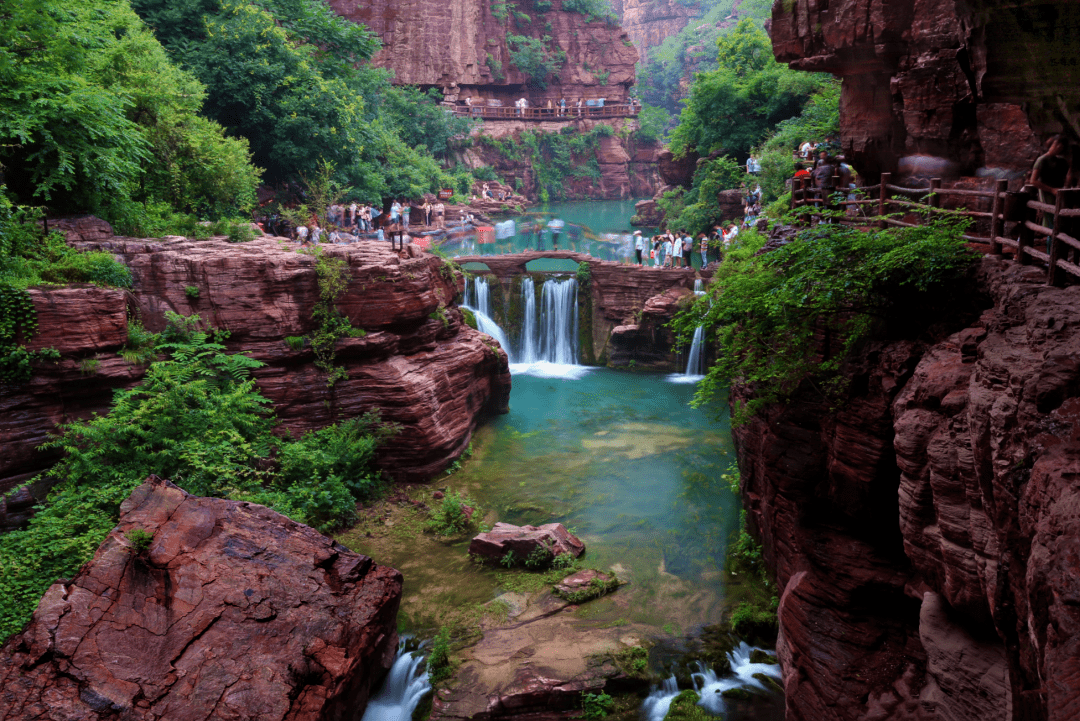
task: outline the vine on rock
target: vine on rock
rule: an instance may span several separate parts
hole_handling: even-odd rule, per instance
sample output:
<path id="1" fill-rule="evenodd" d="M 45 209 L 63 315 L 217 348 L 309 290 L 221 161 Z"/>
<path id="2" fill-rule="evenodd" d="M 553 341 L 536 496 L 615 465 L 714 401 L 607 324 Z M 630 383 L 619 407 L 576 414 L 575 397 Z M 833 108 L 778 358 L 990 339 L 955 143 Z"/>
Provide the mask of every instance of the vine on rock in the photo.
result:
<path id="1" fill-rule="evenodd" d="M 27 350 L 25 346 L 17 341 L 30 339 L 37 329 L 36 312 L 29 294 L 24 290 L 15 288 L 8 284 L 0 283 L 0 385 L 17 385 L 27 382 L 32 374 L 32 362 L 39 360 L 59 360 L 59 354 L 55 349 L 49 348 L 34 352 Z"/>
<path id="2" fill-rule="evenodd" d="M 312 317 L 319 327 L 307 338 L 315 357 L 315 366 L 327 374 L 327 387 L 332 389 L 336 382 L 348 378 L 345 368 L 336 364 L 336 344 L 342 338 L 352 335 L 353 328 L 349 320 L 336 305 L 337 300 L 346 289 L 351 276 L 345 260 L 338 258 L 329 258 L 319 249 L 316 249 L 316 272 L 319 289 L 319 298 L 315 305 Z"/>

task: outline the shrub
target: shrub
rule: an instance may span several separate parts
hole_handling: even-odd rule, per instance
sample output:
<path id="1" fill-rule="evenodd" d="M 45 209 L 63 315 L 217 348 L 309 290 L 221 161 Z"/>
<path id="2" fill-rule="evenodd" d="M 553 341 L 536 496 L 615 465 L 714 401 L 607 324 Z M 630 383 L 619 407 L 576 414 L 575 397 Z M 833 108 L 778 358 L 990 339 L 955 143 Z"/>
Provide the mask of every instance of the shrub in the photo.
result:
<path id="1" fill-rule="evenodd" d="M 289 348 L 294 351 L 299 351 L 303 349 L 305 341 L 305 337 L 291 336 L 287 336 L 284 340 Z"/>
<path id="2" fill-rule="evenodd" d="M 450 630 L 446 626 L 440 628 L 432 643 L 432 649 L 427 660 L 427 669 L 430 683 L 435 686 L 448 679 L 452 675 L 453 670 L 450 658 Z"/>
<path id="3" fill-rule="evenodd" d="M 590 693 L 583 693 L 581 699 L 582 704 L 583 718 L 588 719 L 601 719 L 606 717 L 612 709 L 614 702 L 611 696 L 602 691 L 596 694 Z"/>
<path id="4" fill-rule="evenodd" d="M 153 533 L 140 528 L 134 528 L 128 532 L 125 536 L 131 544 L 132 549 L 138 554 L 143 552 L 149 549 L 153 540 Z"/>
<path id="5" fill-rule="evenodd" d="M 100 365 L 100 360 L 93 358 L 85 358 L 80 361 L 80 373 L 87 376 L 94 375 L 99 371 Z"/>
<path id="6" fill-rule="evenodd" d="M 200 289 L 196 286 L 185 286 L 185 294 L 189 299 L 195 300 L 199 298 L 200 294 Z"/>
<path id="7" fill-rule="evenodd" d="M 428 530 L 440 536 L 450 536 L 463 534 L 476 526 L 483 514 L 476 503 L 463 494 L 459 494 L 453 491 L 447 491 L 429 520 L 427 526 Z M 467 508 L 472 510 L 467 513 Z"/>

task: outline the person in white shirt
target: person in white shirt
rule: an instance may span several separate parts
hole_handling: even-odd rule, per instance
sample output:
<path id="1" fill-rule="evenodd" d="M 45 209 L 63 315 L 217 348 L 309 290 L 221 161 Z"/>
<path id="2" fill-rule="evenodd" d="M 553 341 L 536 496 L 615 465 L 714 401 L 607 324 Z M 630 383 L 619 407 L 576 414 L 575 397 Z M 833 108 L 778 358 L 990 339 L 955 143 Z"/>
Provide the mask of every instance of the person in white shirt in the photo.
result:
<path id="1" fill-rule="evenodd" d="M 308 228 L 302 225 L 297 227 L 295 231 L 297 240 L 302 244 L 306 243 L 308 235 Z"/>
<path id="2" fill-rule="evenodd" d="M 349 226 L 354 229 L 356 226 L 357 213 L 358 207 L 357 203 L 354 200 L 349 207 L 350 215 L 350 219 Z"/>
<path id="3" fill-rule="evenodd" d="M 805 159 L 810 157 L 813 146 L 808 140 L 800 146 L 799 151 L 801 157 Z"/>
<path id="4" fill-rule="evenodd" d="M 663 267 L 671 267 L 673 260 L 672 256 L 673 250 L 673 243 L 670 234 L 664 237 L 665 239 L 662 247 L 663 259 Z"/>
<path id="5" fill-rule="evenodd" d="M 644 240 L 641 231 L 634 231 L 633 235 L 634 237 L 634 245 L 637 263 L 639 266 L 643 265 L 643 261 L 642 256 L 644 248 Z"/>

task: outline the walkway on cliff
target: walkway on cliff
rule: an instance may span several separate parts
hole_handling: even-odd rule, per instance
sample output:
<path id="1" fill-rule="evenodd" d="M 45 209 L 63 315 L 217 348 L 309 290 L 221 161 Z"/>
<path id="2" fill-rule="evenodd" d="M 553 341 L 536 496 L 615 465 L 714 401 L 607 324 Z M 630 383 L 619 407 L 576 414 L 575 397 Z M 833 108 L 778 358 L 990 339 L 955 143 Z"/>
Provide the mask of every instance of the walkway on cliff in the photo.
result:
<path id="1" fill-rule="evenodd" d="M 564 111 L 560 108 L 532 107 L 522 109 L 513 107 L 467 106 L 456 106 L 452 109 L 456 115 L 462 117 L 473 117 L 488 120 L 568 121 L 583 118 L 593 119 L 602 118 L 624 118 L 637 117 L 640 109 L 637 105 L 625 105 L 609 105 L 601 107 L 567 107 Z"/>

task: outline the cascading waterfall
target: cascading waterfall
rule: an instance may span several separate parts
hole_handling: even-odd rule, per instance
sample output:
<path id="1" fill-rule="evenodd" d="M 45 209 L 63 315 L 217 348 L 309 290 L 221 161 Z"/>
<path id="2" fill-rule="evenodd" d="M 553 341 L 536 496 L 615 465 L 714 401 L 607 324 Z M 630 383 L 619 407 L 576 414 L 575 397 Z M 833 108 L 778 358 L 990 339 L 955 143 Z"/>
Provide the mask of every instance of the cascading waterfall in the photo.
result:
<path id="1" fill-rule="evenodd" d="M 540 355 L 539 360 L 560 365 L 577 365 L 578 320 L 577 305 L 577 281 L 573 277 L 565 280 L 548 280 L 542 287 L 542 304 L 540 316 Z"/>
<path id="2" fill-rule="evenodd" d="M 424 659 L 418 651 L 405 651 L 407 640 L 403 638 L 399 641 L 397 657 L 382 687 L 377 694 L 370 699 L 361 721 L 410 721 L 413 713 L 423 696 L 431 690 L 428 674 L 422 667 Z"/>
<path id="3" fill-rule="evenodd" d="M 511 351 L 508 339 L 502 328 L 491 318 L 490 301 L 490 290 L 486 281 L 479 277 L 475 277 L 466 284 L 464 307 L 472 311 L 476 319 L 478 330 L 494 338 L 509 355 Z"/>
<path id="4" fill-rule="evenodd" d="M 704 346 L 704 326 L 697 326 L 695 331 L 687 359 L 687 364 L 683 373 L 668 375 L 667 380 L 671 382 L 682 383 L 696 383 L 704 377 L 705 369 Z M 694 293 L 697 297 L 705 294 L 701 279 L 695 279 Z"/>
<path id="5" fill-rule="evenodd" d="M 522 303 L 523 321 L 521 335 L 520 349 L 514 360 L 518 364 L 532 364 L 538 362 L 538 336 L 536 304 L 534 283 L 531 277 L 526 276 L 522 280 Z"/>
<path id="6" fill-rule="evenodd" d="M 732 672 L 731 676 L 721 678 L 711 669 L 698 662 L 699 672 L 691 675 L 694 688 L 701 698 L 699 705 L 715 716 L 726 712 L 723 691 L 738 688 L 762 694 L 770 693 L 770 689 L 754 675 L 761 674 L 774 679 L 781 679 L 781 670 L 777 664 L 750 663 L 750 656 L 755 649 L 742 641 L 737 647 L 727 654 Z M 658 688 L 654 688 L 642 705 L 642 717 L 647 721 L 662 721 L 667 714 L 672 700 L 680 693 L 673 675 Z"/>

